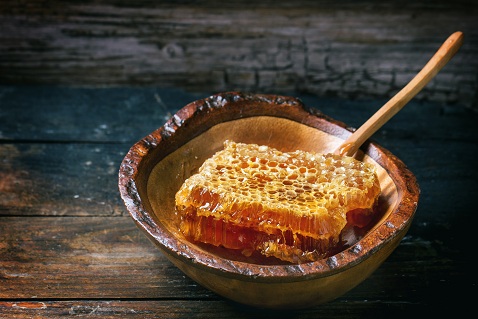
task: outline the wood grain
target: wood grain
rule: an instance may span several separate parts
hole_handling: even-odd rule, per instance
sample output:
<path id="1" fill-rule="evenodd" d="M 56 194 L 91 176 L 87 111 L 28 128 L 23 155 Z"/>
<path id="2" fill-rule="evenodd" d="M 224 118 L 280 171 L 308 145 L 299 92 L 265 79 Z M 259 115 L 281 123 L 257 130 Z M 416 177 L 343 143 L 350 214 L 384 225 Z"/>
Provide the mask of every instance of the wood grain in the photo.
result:
<path id="1" fill-rule="evenodd" d="M 127 308 L 137 311 L 178 313 L 185 315 L 196 309 L 202 313 L 206 311 L 217 311 L 217 307 L 229 309 L 234 318 L 243 316 L 233 303 L 226 301 L 196 284 L 186 277 L 159 252 L 134 225 L 128 217 L 109 218 L 105 217 L 40 217 L 34 218 L 0 217 L 0 297 L 0 309 L 12 314 L 58 314 L 57 311 L 67 311 L 71 314 L 87 313 L 97 307 L 98 315 L 109 309 L 118 316 Z M 464 261 L 459 262 L 444 258 L 428 240 L 416 238 L 404 241 L 384 264 L 363 283 L 337 300 L 317 308 L 335 312 L 344 303 L 360 304 L 364 295 L 373 304 L 390 303 L 399 308 L 414 309 L 405 305 L 412 303 L 421 304 L 421 307 L 436 306 L 445 299 L 452 297 L 452 290 L 469 288 L 463 273 Z M 450 272 L 446 282 L 442 281 L 440 274 L 445 271 Z M 416 278 L 416 272 L 427 272 L 426 276 Z M 429 293 L 423 296 L 424 288 Z"/>
<path id="2" fill-rule="evenodd" d="M 34 1 L 26 5 L 17 1 L 1 1 L 0 10 L 0 84 L 132 85 L 175 86 L 194 91 L 224 91 L 234 89 L 276 93 L 286 91 L 301 91 L 323 96 L 337 96 L 348 99 L 363 98 L 390 98 L 418 72 L 449 34 L 455 31 L 463 31 L 466 37 L 462 51 L 450 65 L 418 95 L 417 99 L 456 104 L 477 108 L 478 32 L 476 19 L 478 6 L 471 1 L 353 1 L 311 1 L 305 0 L 290 2 L 265 1 L 195 2 L 159 1 L 85 1 L 80 4 L 75 1 Z"/>
<path id="3" fill-rule="evenodd" d="M 47 299 L 57 298 L 77 299 L 166 298 L 184 299 L 193 294 L 198 299 L 210 298 L 213 294 L 191 282 L 152 245 L 136 227 L 130 217 L 88 217 L 63 217 L 59 218 L 45 217 L 28 218 L 12 217 L 0 217 L 0 258 L 2 266 L 0 270 L 0 299 L 26 299 L 30 298 Z"/>
<path id="4" fill-rule="evenodd" d="M 398 302 L 387 306 L 381 300 L 370 300 L 365 307 L 361 302 L 347 301 L 328 304 L 318 308 L 300 311 L 277 311 L 253 309 L 223 301 L 188 301 L 186 306 L 184 302 L 178 301 L 138 300 L 132 301 L 128 300 L 122 301 L 111 300 L 111 301 L 80 300 L 78 301 L 34 301 L 25 303 L 17 302 L 0 302 L 0 312 L 6 315 L 9 319 L 26 318 L 58 318 L 67 316 L 74 317 L 103 318 L 139 318 L 143 319 L 156 318 L 203 318 L 244 319 L 256 318 L 260 319 L 275 318 L 296 318 L 313 319 L 319 316 L 323 318 L 353 318 L 376 317 L 399 318 L 396 314 L 408 316 L 424 313 L 431 315 L 439 315 L 440 311 L 436 308 L 425 311 L 413 304 Z M 351 307 L 344 311 L 344 306 Z"/>
<path id="5" fill-rule="evenodd" d="M 271 313 L 234 304 L 201 287 L 185 276 L 139 231 L 121 203 L 117 186 L 119 164 L 132 144 L 159 126 L 182 105 L 199 97 L 207 97 L 208 92 L 191 94 L 179 89 L 126 87 L 112 88 L 80 88 L 49 86 L 9 86 L 0 86 L 0 318 L 58 318 L 64 316 L 83 316 L 107 318 L 271 318 Z M 277 318 L 346 318 L 380 317 L 395 318 L 417 312 L 438 315 L 452 307 L 459 313 L 467 313 L 472 295 L 464 293 L 475 289 L 473 254 L 464 253 L 473 250 L 474 218 L 477 173 L 478 139 L 477 114 L 466 107 L 414 100 L 372 137 L 406 163 L 417 178 L 422 192 L 418 208 L 410 230 L 397 249 L 371 277 L 339 299 L 316 308 L 295 312 L 272 313 Z M 381 99 L 351 101 L 337 98 L 318 98 L 314 95 L 296 94 L 306 104 L 356 128 L 384 103 Z"/>

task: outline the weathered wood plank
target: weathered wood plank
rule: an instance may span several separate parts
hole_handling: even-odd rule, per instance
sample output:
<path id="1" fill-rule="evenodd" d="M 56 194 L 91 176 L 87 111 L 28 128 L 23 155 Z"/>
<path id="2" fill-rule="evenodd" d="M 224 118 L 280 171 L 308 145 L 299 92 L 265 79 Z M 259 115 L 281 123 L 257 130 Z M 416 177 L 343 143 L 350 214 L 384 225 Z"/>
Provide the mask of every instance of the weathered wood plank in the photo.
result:
<path id="1" fill-rule="evenodd" d="M 260 319 L 279 318 L 313 319 L 318 318 L 349 318 L 349 319 L 370 317 L 375 318 L 401 318 L 405 316 L 412 317 L 425 313 L 429 315 L 440 314 L 444 307 L 427 309 L 418 305 L 404 302 L 385 304 L 380 301 L 370 300 L 365 303 L 361 302 L 348 301 L 329 303 L 313 309 L 290 311 L 277 311 L 253 309 L 224 301 L 179 301 L 175 300 L 169 301 L 145 300 L 124 301 L 108 300 L 80 300 L 76 301 L 39 301 L 17 302 L 0 302 L 0 312 L 10 319 L 27 318 L 58 318 L 68 316 L 73 316 L 108 319 L 113 318 L 139 318 L 143 319 L 158 318 L 203 318 L 244 319 L 256 318 Z M 454 313 L 466 313 L 466 309 L 460 309 Z"/>
<path id="2" fill-rule="evenodd" d="M 87 2 L 65 1 L 49 6 L 42 1 L 29 1 L 28 5 L 15 1 L 3 1 L 0 5 L 0 83 L 70 84 L 81 85 L 173 85 L 195 91 L 224 91 L 233 89 L 269 92 L 300 91 L 346 98 L 377 97 L 389 97 L 411 79 L 452 32 L 460 30 L 465 33 L 465 43 L 459 53 L 416 98 L 477 107 L 478 31 L 476 19 L 478 6 L 471 1 L 359 1 L 296 1 L 292 3 L 265 0 L 260 2 L 242 1 L 221 2 L 209 1 L 178 3 L 174 1 L 151 2 L 147 1 L 101 1 Z"/>
<path id="3" fill-rule="evenodd" d="M 100 313 L 111 306 L 113 313 L 125 311 L 125 307 L 132 307 L 138 311 L 154 311 L 166 306 L 160 300 L 174 305 L 164 311 L 191 311 L 194 304 L 199 312 L 224 310 L 230 307 L 223 299 L 194 283 L 170 263 L 139 231 L 128 217 L 54 217 L 21 218 L 17 217 L 0 217 L 0 300 L 7 301 L 0 304 L 0 308 L 12 314 L 34 312 L 47 314 L 51 311 L 93 310 L 97 306 Z M 319 309 L 335 309 L 344 303 L 364 304 L 364 298 L 373 303 L 393 305 L 406 310 L 414 309 L 414 304 L 420 304 L 420 307 L 437 306 L 446 299 L 452 298 L 454 292 L 473 288 L 473 283 L 466 279 L 466 262 L 443 257 L 443 252 L 435 243 L 419 238 L 406 238 L 383 265 L 365 281 L 345 295 Z M 121 306 L 119 301 L 124 299 L 135 301 L 128 306 Z M 69 301 L 63 304 L 57 300 Z M 445 282 L 442 274 L 447 274 Z"/>
<path id="4" fill-rule="evenodd" d="M 118 170 L 121 161 L 128 150 L 129 146 L 108 144 L 70 144 L 58 143 L 52 144 L 28 143 L 18 144 L 0 144 L 0 210 L 0 215 L 47 215 L 51 216 L 66 215 L 73 216 L 124 215 L 126 211 L 119 195 L 118 186 Z"/>
<path id="5" fill-rule="evenodd" d="M 0 86 L 0 140 L 7 141 L 26 142 L 125 143 L 128 147 L 147 134 L 164 124 L 178 109 L 195 100 L 209 96 L 210 92 L 190 93 L 183 90 L 172 88 L 119 87 L 115 88 L 81 88 L 46 86 Z M 431 139 L 458 139 L 468 141 L 476 138 L 476 115 L 465 107 L 452 105 L 412 100 L 407 106 L 379 131 L 375 137 L 386 143 L 387 134 L 408 139 L 426 140 Z M 314 108 L 352 127 L 358 127 L 363 123 L 387 101 L 383 99 L 349 100 L 338 98 L 326 98 L 295 92 L 286 92 L 282 93 L 300 98 L 307 107 Z"/>
<path id="6" fill-rule="evenodd" d="M 65 298 L 69 299 L 100 298 L 170 298 L 183 299 L 192 296 L 199 299 L 209 299 L 215 295 L 200 287 L 187 278 L 171 263 L 161 253 L 136 227 L 130 217 L 104 217 L 100 218 L 88 217 L 39 217 L 35 218 L 7 217 L 0 217 L 0 299 L 31 299 Z"/>
<path id="7" fill-rule="evenodd" d="M 111 88 L 80 88 L 45 86 L 11 86 L 5 85 L 0 87 L 0 140 L 20 142 L 61 142 L 83 143 L 87 142 L 102 143 L 123 143 L 132 144 L 144 136 L 165 123 L 178 109 L 197 99 L 207 97 L 206 93 L 197 94 L 187 93 L 183 90 L 172 88 L 135 88 L 131 87 Z"/>

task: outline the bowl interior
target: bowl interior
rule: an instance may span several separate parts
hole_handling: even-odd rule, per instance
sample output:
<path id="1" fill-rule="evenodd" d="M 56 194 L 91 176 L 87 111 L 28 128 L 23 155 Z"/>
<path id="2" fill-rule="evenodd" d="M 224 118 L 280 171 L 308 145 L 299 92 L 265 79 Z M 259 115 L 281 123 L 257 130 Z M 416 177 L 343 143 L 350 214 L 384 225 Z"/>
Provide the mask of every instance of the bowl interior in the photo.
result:
<path id="1" fill-rule="evenodd" d="M 174 196 L 186 178 L 195 173 L 203 162 L 217 151 L 223 148 L 223 142 L 227 139 L 237 142 L 252 143 L 271 146 L 283 151 L 293 151 L 298 149 L 322 153 L 333 152 L 337 146 L 341 143 L 342 139 L 334 135 L 289 119 L 266 116 L 255 116 L 228 121 L 217 124 L 180 147 L 157 163 L 149 175 L 147 183 L 147 200 L 151 205 L 153 218 L 162 226 L 186 245 L 194 246 L 198 251 L 205 252 L 227 259 L 260 264 L 283 264 L 278 260 L 271 258 L 246 258 L 242 254 L 206 245 L 199 245 L 189 242 L 178 232 L 177 219 L 174 206 Z M 360 153 L 361 160 L 372 163 L 376 166 L 382 190 L 380 198 L 380 213 L 379 219 L 375 220 L 370 231 L 385 221 L 401 200 L 396 184 L 384 168 L 368 155 Z"/>

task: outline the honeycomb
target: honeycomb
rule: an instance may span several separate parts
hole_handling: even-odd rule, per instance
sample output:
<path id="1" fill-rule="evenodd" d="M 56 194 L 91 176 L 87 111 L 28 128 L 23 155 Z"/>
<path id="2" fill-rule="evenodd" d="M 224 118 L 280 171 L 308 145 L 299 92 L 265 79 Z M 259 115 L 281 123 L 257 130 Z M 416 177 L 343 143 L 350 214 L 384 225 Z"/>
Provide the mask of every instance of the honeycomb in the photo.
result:
<path id="1" fill-rule="evenodd" d="M 350 158 L 332 154 L 321 154 L 302 151 L 282 152 L 272 147 L 254 144 L 247 144 L 225 141 L 223 150 L 219 151 L 203 163 L 197 174 L 193 175 L 185 181 L 175 196 L 176 212 L 179 216 L 179 230 L 190 240 L 239 250 L 248 257 L 255 251 L 267 256 L 295 263 L 313 261 L 324 257 L 340 240 L 340 234 L 348 222 L 361 227 L 364 222 L 373 212 L 373 208 L 380 193 L 379 181 L 373 165 Z"/>

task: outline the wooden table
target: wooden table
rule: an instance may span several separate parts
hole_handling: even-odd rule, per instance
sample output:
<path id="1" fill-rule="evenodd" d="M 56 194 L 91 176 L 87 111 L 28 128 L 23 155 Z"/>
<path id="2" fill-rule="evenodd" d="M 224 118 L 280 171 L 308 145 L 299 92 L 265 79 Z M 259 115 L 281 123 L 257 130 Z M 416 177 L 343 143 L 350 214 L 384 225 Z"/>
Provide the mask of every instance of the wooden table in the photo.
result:
<path id="1" fill-rule="evenodd" d="M 417 177 L 422 192 L 416 216 L 406 237 L 382 266 L 360 285 L 335 301 L 311 309 L 277 312 L 254 309 L 228 301 L 196 284 L 170 263 L 136 227 L 121 201 L 117 186 L 119 165 L 127 151 L 135 142 L 161 125 L 182 106 L 211 93 L 191 93 L 172 88 L 141 87 L 97 88 L 75 88 L 47 86 L 0 86 L 0 318 L 43 318 L 69 316 L 111 318 L 352 318 L 370 317 L 393 318 L 418 312 L 434 315 L 450 310 L 457 314 L 465 311 L 477 289 L 477 277 L 474 268 L 477 194 L 478 114 L 463 106 L 412 101 L 374 136 L 375 140 L 403 160 Z M 379 100 L 352 101 L 288 93 L 302 99 L 305 104 L 357 128 L 386 101 Z"/>

